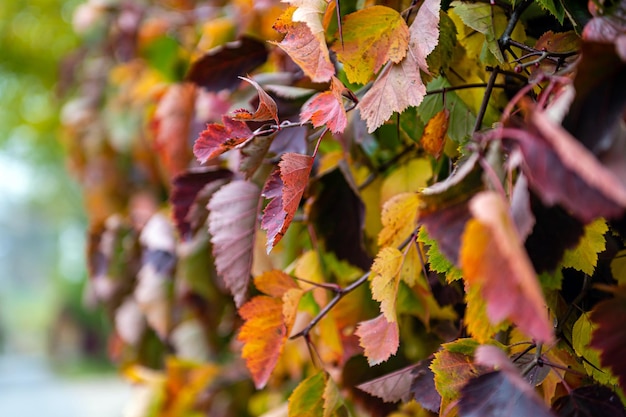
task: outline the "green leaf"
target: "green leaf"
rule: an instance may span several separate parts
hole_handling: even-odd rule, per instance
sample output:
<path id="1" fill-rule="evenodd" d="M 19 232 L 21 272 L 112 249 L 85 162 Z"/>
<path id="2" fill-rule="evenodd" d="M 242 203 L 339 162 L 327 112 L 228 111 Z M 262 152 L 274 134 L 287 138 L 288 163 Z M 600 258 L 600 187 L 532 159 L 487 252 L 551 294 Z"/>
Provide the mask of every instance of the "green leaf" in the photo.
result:
<path id="1" fill-rule="evenodd" d="M 620 285 L 626 284 L 626 250 L 620 250 L 615 256 L 611 262 L 610 266 L 613 278 L 617 280 Z"/>
<path id="2" fill-rule="evenodd" d="M 437 241 L 429 237 L 425 228 L 421 227 L 418 234 L 418 241 L 428 246 L 427 255 L 430 269 L 439 273 L 445 274 L 447 281 L 451 282 L 462 278 L 462 271 L 453 265 L 439 250 Z"/>
<path id="3" fill-rule="evenodd" d="M 439 42 L 433 51 L 428 55 L 427 60 L 429 71 L 433 74 L 437 74 L 441 71 L 446 71 L 449 67 L 450 63 L 452 60 L 454 50 L 457 45 L 457 33 L 455 24 L 446 13 L 441 10 L 440 14 L 439 31 L 440 29 Z"/>
<path id="4" fill-rule="evenodd" d="M 570 267 L 583 272 L 588 275 L 592 275 L 597 264 L 598 258 L 598 253 L 604 251 L 606 245 L 606 241 L 604 234 L 608 231 L 608 227 L 604 219 L 598 219 L 593 222 L 585 226 L 584 234 L 576 248 L 565 252 L 563 262 L 562 260 L 563 267 Z"/>
<path id="5" fill-rule="evenodd" d="M 500 32 L 495 30 L 498 22 L 503 19 L 505 26 L 507 20 L 500 9 L 492 6 L 487 3 L 465 3 L 456 1 L 450 6 L 454 7 L 454 13 L 460 17 L 464 24 L 485 36 L 486 46 L 491 53 L 500 63 L 504 63 L 504 58 L 500 50 L 497 40 Z"/>
<path id="6" fill-rule="evenodd" d="M 558 20 L 560 24 L 563 24 L 564 19 L 565 15 L 565 10 L 560 2 L 556 2 L 553 0 L 537 0 L 537 4 L 539 4 L 543 9 L 548 11 Z"/>
<path id="7" fill-rule="evenodd" d="M 589 318 L 586 313 L 583 313 L 576 322 L 573 327 L 572 334 L 572 344 L 577 354 L 585 359 L 583 364 L 588 374 L 593 378 L 600 383 L 613 385 L 618 383 L 617 378 L 607 369 L 601 367 L 600 362 L 599 351 L 590 347 L 594 325 Z"/>
<path id="8" fill-rule="evenodd" d="M 324 408 L 325 401 L 324 396 L 326 381 L 326 376 L 324 372 L 319 372 L 302 381 L 295 389 L 289 398 L 288 403 L 288 417 L 325 417 Z"/>

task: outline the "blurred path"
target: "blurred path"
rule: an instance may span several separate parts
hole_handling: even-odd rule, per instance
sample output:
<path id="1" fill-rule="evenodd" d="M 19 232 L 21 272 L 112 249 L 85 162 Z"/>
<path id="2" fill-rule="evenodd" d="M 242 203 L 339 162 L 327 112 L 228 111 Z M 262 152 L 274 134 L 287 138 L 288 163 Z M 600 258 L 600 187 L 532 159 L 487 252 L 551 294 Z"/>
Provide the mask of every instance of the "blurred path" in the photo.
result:
<path id="1" fill-rule="evenodd" d="M 43 417 L 123 417 L 122 411 L 130 396 L 130 387 L 114 375 L 108 376 L 95 376 L 64 378 L 54 374 L 44 359 L 39 357 L 25 356 L 0 356 L 0 416 Z"/>

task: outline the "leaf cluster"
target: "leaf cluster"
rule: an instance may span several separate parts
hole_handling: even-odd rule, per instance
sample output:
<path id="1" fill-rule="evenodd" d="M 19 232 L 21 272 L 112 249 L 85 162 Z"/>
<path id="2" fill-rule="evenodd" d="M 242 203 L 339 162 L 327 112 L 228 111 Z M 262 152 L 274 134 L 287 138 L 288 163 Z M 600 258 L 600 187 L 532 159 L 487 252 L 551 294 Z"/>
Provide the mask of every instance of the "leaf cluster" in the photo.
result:
<path id="1" fill-rule="evenodd" d="M 588 10 L 572 2 L 542 1 L 466 2 L 414 1 L 370 2 L 303 0 L 208 3 L 181 0 L 87 2 L 76 11 L 76 26 L 83 34 L 82 59 L 76 63 L 76 90 L 65 107 L 75 115 L 65 121 L 68 158 L 82 184 L 91 224 L 89 258 L 92 291 L 115 323 L 111 353 L 127 377 L 145 386 L 147 394 L 133 400 L 143 416 L 255 415 L 322 416 L 570 416 L 596 408 L 606 415 L 622 415 L 626 368 L 621 350 L 624 346 L 626 183 L 624 9 L 606 2 L 592 3 Z"/>

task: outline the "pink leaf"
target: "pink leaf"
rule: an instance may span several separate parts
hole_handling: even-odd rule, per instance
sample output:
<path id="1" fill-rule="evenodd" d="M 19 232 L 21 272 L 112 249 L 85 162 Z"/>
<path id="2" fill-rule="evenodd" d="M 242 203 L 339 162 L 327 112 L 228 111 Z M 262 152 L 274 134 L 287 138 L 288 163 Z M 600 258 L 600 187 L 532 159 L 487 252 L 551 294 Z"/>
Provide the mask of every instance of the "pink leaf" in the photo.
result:
<path id="1" fill-rule="evenodd" d="M 217 272 L 222 276 L 226 286 L 234 297 L 235 303 L 239 308 L 245 300 L 250 277 L 257 211 L 260 194 L 259 188 L 253 183 L 239 180 L 229 183 L 215 193 L 208 204 L 209 213 L 209 228 Z"/>
<path id="2" fill-rule="evenodd" d="M 343 132 L 347 124 L 347 117 L 343 102 L 343 92 L 347 90 L 343 83 L 335 77 L 332 77 L 331 89 L 314 97 L 303 106 L 300 116 L 301 122 L 304 123 L 310 120 L 315 128 L 325 125 L 333 132 L 338 134 Z"/>
<path id="3" fill-rule="evenodd" d="M 373 319 L 359 323 L 355 333 L 360 338 L 360 345 L 364 348 L 367 359 L 370 366 L 376 365 L 388 360 L 390 356 L 395 355 L 399 346 L 399 331 L 397 322 L 388 322 L 386 318 L 382 314 Z"/>

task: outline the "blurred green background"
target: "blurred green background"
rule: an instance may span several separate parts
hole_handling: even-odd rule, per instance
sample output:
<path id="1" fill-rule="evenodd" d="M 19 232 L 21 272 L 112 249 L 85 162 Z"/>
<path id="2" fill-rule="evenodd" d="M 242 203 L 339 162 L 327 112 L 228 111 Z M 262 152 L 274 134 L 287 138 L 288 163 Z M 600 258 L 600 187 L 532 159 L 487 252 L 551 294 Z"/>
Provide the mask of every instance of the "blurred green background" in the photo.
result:
<path id="1" fill-rule="evenodd" d="M 81 0 L 3 0 L 0 6 L 0 349 L 6 355 L 46 355 L 67 368 L 90 359 L 104 362 L 106 348 L 103 336 L 105 323 L 95 311 L 85 310 L 82 296 L 86 277 L 84 256 L 85 234 L 85 221 L 79 189 L 65 170 L 62 147 L 59 142 L 59 117 L 63 96 L 58 80 L 62 79 L 62 62 L 79 43 L 72 30 L 72 13 Z"/>

